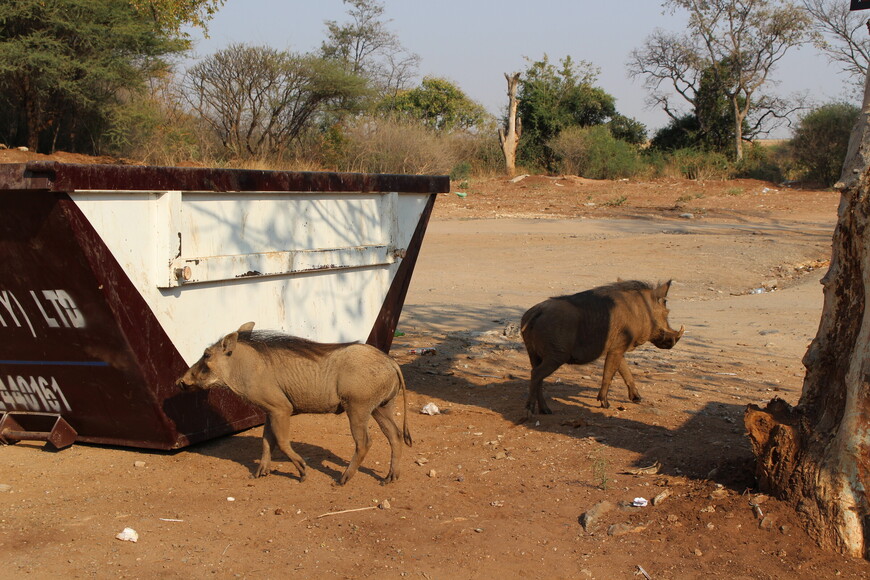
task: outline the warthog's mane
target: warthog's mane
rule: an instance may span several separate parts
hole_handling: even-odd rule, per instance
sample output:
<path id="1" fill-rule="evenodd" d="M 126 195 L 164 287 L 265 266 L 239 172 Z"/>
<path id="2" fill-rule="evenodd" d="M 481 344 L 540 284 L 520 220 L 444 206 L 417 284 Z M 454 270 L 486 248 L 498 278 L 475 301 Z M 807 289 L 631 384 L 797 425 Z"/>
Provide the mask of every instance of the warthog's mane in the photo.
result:
<path id="1" fill-rule="evenodd" d="M 249 345 L 261 354 L 266 355 L 282 350 L 291 352 L 297 355 L 313 360 L 319 359 L 335 351 L 356 343 L 352 342 L 342 343 L 320 343 L 303 338 L 266 330 L 256 330 L 248 332 L 240 332 L 238 338 L 239 342 Z"/>
<path id="2" fill-rule="evenodd" d="M 637 280 L 622 280 L 613 283 L 601 286 L 572 295 L 565 295 L 553 297 L 554 299 L 569 300 L 592 294 L 600 296 L 609 296 L 615 293 L 650 290 L 654 289 L 650 283 Z"/>

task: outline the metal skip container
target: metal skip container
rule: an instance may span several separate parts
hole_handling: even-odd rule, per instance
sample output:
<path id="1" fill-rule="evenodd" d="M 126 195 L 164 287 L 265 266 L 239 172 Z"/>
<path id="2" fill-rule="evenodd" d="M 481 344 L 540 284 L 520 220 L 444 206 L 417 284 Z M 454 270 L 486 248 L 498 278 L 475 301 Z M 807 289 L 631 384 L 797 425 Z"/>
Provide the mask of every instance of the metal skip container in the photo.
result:
<path id="1" fill-rule="evenodd" d="M 181 392 L 174 382 L 201 354 L 204 347 L 246 322 L 323 342 L 362 341 L 389 350 L 436 195 L 449 189 L 448 177 L 68 164 L 48 162 L 0 164 L 0 440 L 47 439 L 59 447 L 78 441 L 170 450 L 260 424 L 264 415 L 226 390 Z"/>

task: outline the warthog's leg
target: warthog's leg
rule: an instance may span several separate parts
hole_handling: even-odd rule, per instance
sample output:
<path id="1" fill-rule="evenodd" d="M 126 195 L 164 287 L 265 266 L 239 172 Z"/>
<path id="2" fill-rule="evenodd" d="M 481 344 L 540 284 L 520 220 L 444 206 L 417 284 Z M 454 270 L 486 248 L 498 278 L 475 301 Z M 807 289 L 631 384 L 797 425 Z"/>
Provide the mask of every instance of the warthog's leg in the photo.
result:
<path id="1" fill-rule="evenodd" d="M 608 392 L 614 375 L 619 368 L 624 364 L 624 353 L 620 351 L 609 351 L 606 356 L 604 366 L 601 386 L 597 398 L 601 402 L 601 407 L 605 408 L 609 408 L 608 396 Z"/>
<path id="2" fill-rule="evenodd" d="M 339 485 L 344 485 L 355 474 L 366 455 L 371 445 L 368 429 L 368 424 L 369 420 L 372 415 L 368 408 L 360 404 L 345 407 L 350 424 L 351 432 L 355 442 L 355 452 L 348 466 L 339 479 Z"/>
<path id="3" fill-rule="evenodd" d="M 636 387 L 634 379 L 627 362 L 623 355 L 620 361 L 618 370 L 628 389 L 628 394 L 631 401 L 636 403 L 641 401 L 642 399 Z"/>
<path id="4" fill-rule="evenodd" d="M 545 359 L 532 368 L 529 391 L 529 396 L 527 400 L 526 407 L 530 415 L 538 412 L 542 414 L 552 414 L 543 394 L 543 380 L 557 370 L 564 363 L 550 359 Z"/>
<path id="5" fill-rule="evenodd" d="M 292 448 L 290 442 L 290 421 L 293 413 L 277 412 L 270 412 L 264 427 L 263 444 L 263 452 L 259 467 L 254 475 L 258 477 L 268 475 L 271 471 L 271 462 L 272 449 L 275 445 L 284 453 L 297 469 L 300 475 L 300 480 L 305 481 L 307 464 Z"/>
<path id="6" fill-rule="evenodd" d="M 272 450 L 276 445 L 275 437 L 270 425 L 270 417 L 267 415 L 263 428 L 262 453 L 258 468 L 254 474 L 254 477 L 263 477 L 271 474 L 271 464 Z"/>
<path id="7" fill-rule="evenodd" d="M 399 464 L 402 452 L 402 437 L 400 431 L 393 418 L 395 407 L 393 400 L 390 403 L 382 407 L 375 408 L 373 416 L 388 440 L 391 448 L 391 459 L 390 470 L 384 480 L 384 483 L 390 483 L 398 479 L 400 469 Z"/>

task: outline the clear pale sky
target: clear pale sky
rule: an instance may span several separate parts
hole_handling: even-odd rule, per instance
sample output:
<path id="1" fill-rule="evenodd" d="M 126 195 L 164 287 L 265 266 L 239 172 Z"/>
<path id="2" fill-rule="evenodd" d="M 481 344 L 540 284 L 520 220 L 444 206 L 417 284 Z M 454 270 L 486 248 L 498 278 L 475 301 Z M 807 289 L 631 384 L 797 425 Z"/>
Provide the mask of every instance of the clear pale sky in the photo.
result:
<path id="1" fill-rule="evenodd" d="M 501 115 L 507 101 L 504 74 L 526 70 L 527 59 L 538 60 L 546 53 L 553 63 L 570 54 L 572 59 L 589 61 L 601 69 L 597 84 L 617 99 L 617 111 L 645 123 L 651 133 L 668 122 L 663 112 L 646 108 L 647 95 L 640 80 L 627 77 L 626 66 L 630 51 L 639 47 L 655 28 L 679 32 L 686 22 L 683 16 L 664 14 L 658 0 L 451 0 L 386 0 L 384 17 L 405 48 L 421 56 L 420 75 L 444 77 L 457 84 L 468 96 L 484 105 L 492 114 Z M 263 45 L 299 52 L 316 51 L 326 36 L 325 19 L 348 23 L 347 6 L 340 0 L 228 0 L 209 25 L 209 39 L 194 31 L 196 56 L 206 56 L 232 43 Z M 845 99 L 860 104 L 845 83 L 846 77 L 812 46 L 806 46 L 789 53 L 774 74 L 778 94 L 806 93 L 816 104 Z M 772 136 L 789 136 L 786 129 Z"/>

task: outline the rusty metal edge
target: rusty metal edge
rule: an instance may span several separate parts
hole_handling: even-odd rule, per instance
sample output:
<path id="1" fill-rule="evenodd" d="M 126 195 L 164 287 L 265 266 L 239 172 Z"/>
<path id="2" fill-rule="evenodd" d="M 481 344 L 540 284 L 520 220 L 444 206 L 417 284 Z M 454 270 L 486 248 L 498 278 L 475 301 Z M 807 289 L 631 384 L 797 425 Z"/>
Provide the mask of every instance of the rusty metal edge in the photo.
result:
<path id="1" fill-rule="evenodd" d="M 330 193 L 347 192 L 369 193 L 373 192 L 440 193 L 449 191 L 450 179 L 444 175 L 417 175 L 278 171 L 150 166 L 73 164 L 45 161 L 33 161 L 28 163 L 0 164 L 0 190 L 47 190 L 57 192 L 69 192 L 80 190 L 167 191 L 196 191 L 219 192 L 259 191 L 320 192 Z"/>
<path id="2" fill-rule="evenodd" d="M 383 301 L 381 308 L 366 342 L 385 352 L 389 353 L 416 263 L 434 206 L 435 200 L 437 196 L 433 194 L 428 199 L 408 246 L 406 255 L 400 265 Z"/>

